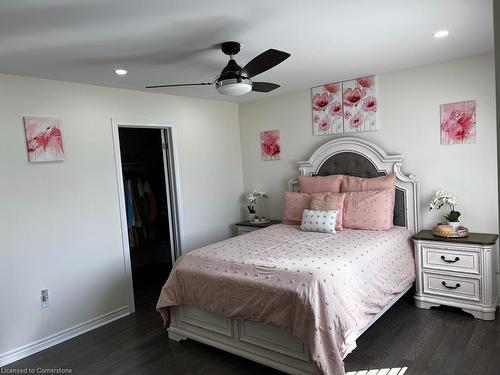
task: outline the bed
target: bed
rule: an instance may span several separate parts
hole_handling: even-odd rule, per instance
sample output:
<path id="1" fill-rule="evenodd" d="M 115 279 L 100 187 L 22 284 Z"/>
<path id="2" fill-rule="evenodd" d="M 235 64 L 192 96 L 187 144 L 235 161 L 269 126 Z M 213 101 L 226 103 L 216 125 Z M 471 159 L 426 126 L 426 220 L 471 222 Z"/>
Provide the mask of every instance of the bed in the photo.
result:
<path id="1" fill-rule="evenodd" d="M 316 150 L 308 161 L 299 162 L 299 175 L 347 174 L 362 177 L 374 177 L 394 172 L 396 176 L 396 189 L 393 228 L 388 231 L 367 231 L 345 230 L 333 235 L 300 231 L 298 227 L 280 224 L 192 251 L 180 258 L 161 294 L 158 305 L 168 329 L 169 338 L 178 341 L 189 338 L 250 359 L 291 374 L 343 374 L 343 359 L 356 347 L 356 339 L 404 294 L 413 285 L 414 269 L 410 235 L 418 231 L 418 190 L 416 177 L 402 173 L 402 156 L 387 153 L 373 143 L 353 137 L 345 137 L 330 141 Z M 289 190 L 297 192 L 297 184 L 293 178 L 289 183 Z"/>

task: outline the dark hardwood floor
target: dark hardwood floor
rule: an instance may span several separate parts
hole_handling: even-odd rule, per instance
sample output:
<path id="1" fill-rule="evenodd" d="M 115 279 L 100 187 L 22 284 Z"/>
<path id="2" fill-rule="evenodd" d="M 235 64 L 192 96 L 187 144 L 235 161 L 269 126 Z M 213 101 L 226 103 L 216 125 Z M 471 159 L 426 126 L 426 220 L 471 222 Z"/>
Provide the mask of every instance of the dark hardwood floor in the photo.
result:
<path id="1" fill-rule="evenodd" d="M 158 315 L 154 310 L 157 292 L 141 295 L 136 313 L 5 367 L 10 369 L 37 368 L 53 368 L 72 369 L 72 374 L 97 374 L 116 375 L 121 374 L 168 375 L 271 374 L 282 374 L 279 372 L 218 350 L 189 340 L 179 343 L 169 340 Z M 500 321 L 487 322 L 478 320 L 457 310 L 447 309 L 420 310 L 413 307 L 410 293 L 396 304 L 358 339 L 358 348 L 345 359 L 346 371 L 356 371 L 387 368 L 407 367 L 405 374 L 455 374 L 459 375 L 488 374 L 500 374 Z"/>

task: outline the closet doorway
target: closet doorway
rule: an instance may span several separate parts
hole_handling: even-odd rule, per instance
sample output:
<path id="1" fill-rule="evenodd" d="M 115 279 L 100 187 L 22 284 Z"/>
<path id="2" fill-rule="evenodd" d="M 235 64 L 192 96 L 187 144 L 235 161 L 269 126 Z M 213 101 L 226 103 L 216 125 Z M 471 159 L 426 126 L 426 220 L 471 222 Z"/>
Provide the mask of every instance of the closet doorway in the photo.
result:
<path id="1" fill-rule="evenodd" d="M 161 288 L 168 277 L 174 263 L 180 252 L 179 215 L 178 193 L 172 127 L 164 125 L 113 122 L 113 131 L 120 200 L 120 211 L 126 275 L 129 283 L 129 308 L 132 313 L 137 308 L 153 309 Z"/>

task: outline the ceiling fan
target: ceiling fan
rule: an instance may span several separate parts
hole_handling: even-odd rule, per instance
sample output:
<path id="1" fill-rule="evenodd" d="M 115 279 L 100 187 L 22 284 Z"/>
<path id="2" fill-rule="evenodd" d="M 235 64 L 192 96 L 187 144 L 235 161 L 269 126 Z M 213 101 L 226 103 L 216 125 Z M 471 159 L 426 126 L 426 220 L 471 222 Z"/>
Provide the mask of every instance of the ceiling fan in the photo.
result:
<path id="1" fill-rule="evenodd" d="M 222 52 L 231 57 L 228 63 L 223 69 L 221 73 L 211 82 L 160 85 L 146 86 L 146 88 L 160 88 L 190 86 L 205 86 L 214 84 L 218 92 L 223 95 L 237 96 L 245 94 L 251 91 L 258 92 L 269 92 L 280 87 L 278 84 L 267 82 L 254 82 L 250 79 L 274 67 L 290 57 L 290 54 L 285 52 L 274 49 L 270 49 L 255 57 L 242 68 L 235 62 L 234 57 L 240 50 L 240 43 L 232 41 L 228 41 L 221 44 Z"/>

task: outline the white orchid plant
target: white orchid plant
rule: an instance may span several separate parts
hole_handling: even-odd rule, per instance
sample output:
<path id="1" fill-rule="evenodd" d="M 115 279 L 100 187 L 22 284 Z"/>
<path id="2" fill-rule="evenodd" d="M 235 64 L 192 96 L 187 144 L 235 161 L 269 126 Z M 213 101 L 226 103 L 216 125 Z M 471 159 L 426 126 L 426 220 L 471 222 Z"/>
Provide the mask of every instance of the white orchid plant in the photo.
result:
<path id="1" fill-rule="evenodd" d="M 429 210 L 435 209 L 439 209 L 446 205 L 450 208 L 450 213 L 444 216 L 449 222 L 458 222 L 461 214 L 460 212 L 455 210 L 455 207 L 457 199 L 455 195 L 451 193 L 440 190 L 436 192 L 435 197 L 430 203 Z"/>
<path id="2" fill-rule="evenodd" d="M 264 192 L 255 190 L 247 194 L 247 207 L 249 211 L 249 213 L 254 214 L 255 212 L 255 205 L 256 205 L 259 198 L 268 198 L 268 195 Z"/>

